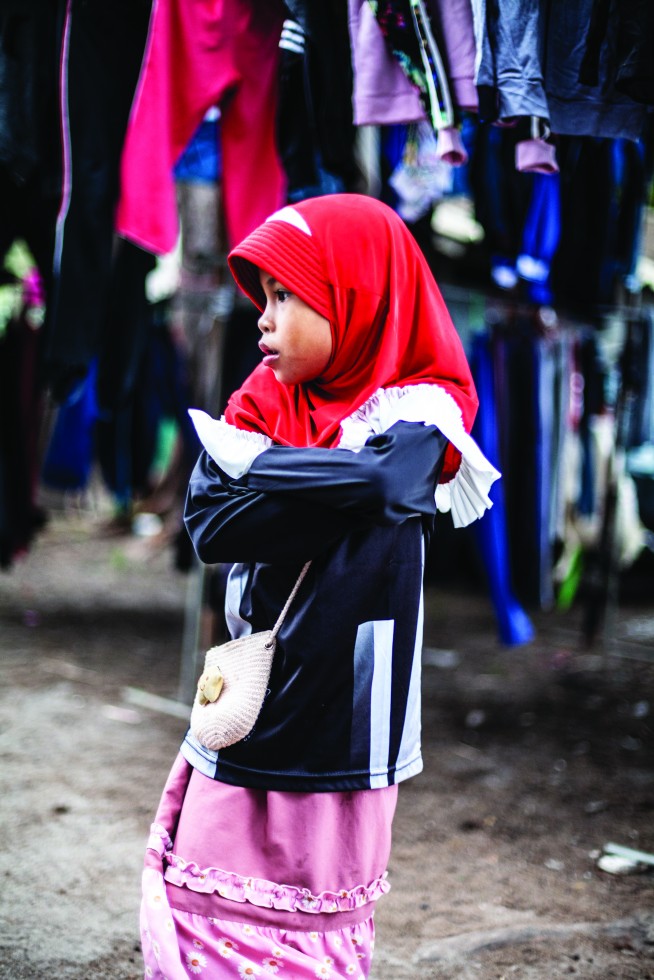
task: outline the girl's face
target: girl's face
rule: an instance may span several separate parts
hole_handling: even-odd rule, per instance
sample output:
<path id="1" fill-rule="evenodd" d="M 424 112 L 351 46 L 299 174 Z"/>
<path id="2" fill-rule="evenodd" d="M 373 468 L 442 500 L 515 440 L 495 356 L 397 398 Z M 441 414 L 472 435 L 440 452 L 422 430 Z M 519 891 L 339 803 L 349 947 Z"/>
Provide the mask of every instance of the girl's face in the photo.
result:
<path id="1" fill-rule="evenodd" d="M 258 322 L 262 337 L 258 345 L 264 355 L 263 363 L 273 371 L 278 381 L 285 385 L 293 385 L 314 380 L 324 373 L 332 355 L 333 341 L 329 321 L 285 287 L 265 270 L 259 270 L 260 281 L 266 297 L 266 306 Z"/>

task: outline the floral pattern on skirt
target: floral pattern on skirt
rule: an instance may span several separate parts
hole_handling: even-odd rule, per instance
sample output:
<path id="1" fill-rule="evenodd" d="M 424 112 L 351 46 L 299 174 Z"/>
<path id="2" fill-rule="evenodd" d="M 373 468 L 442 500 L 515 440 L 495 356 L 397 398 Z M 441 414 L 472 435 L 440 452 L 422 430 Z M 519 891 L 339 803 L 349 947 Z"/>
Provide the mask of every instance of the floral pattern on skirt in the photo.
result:
<path id="1" fill-rule="evenodd" d="M 317 978 L 365 980 L 369 974 L 374 943 L 374 927 L 372 915 L 364 921 L 348 927 L 321 932 L 287 930 L 217 919 L 173 909 L 169 905 L 163 875 L 153 867 L 143 871 L 143 892 L 141 910 L 141 932 L 146 978 L 157 980 L 187 980 L 194 977 L 216 980 L 223 978 L 276 977 L 280 980 L 313 980 Z"/>

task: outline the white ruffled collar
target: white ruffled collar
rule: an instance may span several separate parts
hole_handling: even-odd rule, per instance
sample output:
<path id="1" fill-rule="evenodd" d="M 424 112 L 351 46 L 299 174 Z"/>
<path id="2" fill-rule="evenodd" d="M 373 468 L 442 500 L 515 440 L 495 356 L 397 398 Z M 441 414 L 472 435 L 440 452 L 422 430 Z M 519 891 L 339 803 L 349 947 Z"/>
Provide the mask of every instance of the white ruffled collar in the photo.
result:
<path id="1" fill-rule="evenodd" d="M 367 402 L 341 423 L 343 434 L 339 444 L 339 448 L 359 449 L 371 435 L 384 432 L 397 421 L 421 422 L 435 425 L 461 454 L 461 464 L 453 479 L 447 483 L 438 485 L 435 494 L 438 511 L 451 513 L 454 527 L 466 526 L 482 516 L 493 504 L 488 495 L 492 484 L 502 475 L 486 458 L 475 441 L 465 430 L 460 409 L 453 397 L 437 384 L 423 383 L 376 390 Z"/>

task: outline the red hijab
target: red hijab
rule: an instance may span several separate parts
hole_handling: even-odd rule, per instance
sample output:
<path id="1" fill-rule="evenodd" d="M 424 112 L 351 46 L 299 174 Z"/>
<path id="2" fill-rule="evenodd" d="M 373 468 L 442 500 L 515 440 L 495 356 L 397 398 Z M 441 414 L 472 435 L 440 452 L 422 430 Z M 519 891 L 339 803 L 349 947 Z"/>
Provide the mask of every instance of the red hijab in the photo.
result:
<path id="1" fill-rule="evenodd" d="M 330 321 L 333 337 L 333 354 L 323 376 L 310 382 L 288 387 L 278 382 L 271 369 L 260 364 L 228 401 L 225 419 L 240 428 L 263 433 L 281 445 L 330 447 L 339 444 L 341 421 L 361 406 L 378 389 L 422 383 L 436 383 L 452 395 L 461 410 L 466 430 L 470 430 L 478 404 L 471 374 L 463 348 L 426 260 L 405 224 L 391 208 L 370 196 L 339 194 L 306 200 L 276 213 L 231 251 L 227 261 L 238 284 L 261 311 L 266 304 L 257 269 L 262 268 Z"/>

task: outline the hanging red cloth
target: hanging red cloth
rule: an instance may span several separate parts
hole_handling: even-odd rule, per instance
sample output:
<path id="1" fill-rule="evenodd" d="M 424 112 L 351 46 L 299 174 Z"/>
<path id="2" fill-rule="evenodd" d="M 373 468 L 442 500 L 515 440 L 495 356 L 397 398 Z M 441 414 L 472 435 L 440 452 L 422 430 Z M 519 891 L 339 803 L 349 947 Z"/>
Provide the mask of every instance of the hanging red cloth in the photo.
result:
<path id="1" fill-rule="evenodd" d="M 275 146 L 278 51 L 284 8 L 280 0 L 213 0 L 206 3 L 183 0 L 155 0 L 144 62 L 123 151 L 121 170 L 121 194 L 115 223 L 118 233 L 157 255 L 172 251 L 179 235 L 173 168 L 209 108 L 218 105 L 221 111 L 220 137 L 221 141 L 223 203 L 228 244 L 238 242 L 285 201 L 285 179 Z"/>

